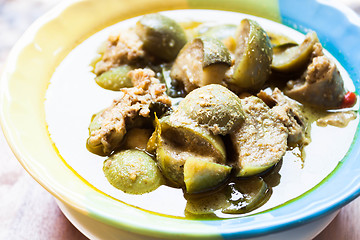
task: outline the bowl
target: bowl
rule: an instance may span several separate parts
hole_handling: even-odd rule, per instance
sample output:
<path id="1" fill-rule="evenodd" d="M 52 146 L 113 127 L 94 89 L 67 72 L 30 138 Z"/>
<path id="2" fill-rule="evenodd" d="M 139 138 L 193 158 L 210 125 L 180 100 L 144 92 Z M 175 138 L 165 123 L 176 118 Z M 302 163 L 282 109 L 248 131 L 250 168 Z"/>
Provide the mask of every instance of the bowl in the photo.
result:
<path id="1" fill-rule="evenodd" d="M 279 206 L 254 214 L 222 220 L 192 220 L 145 211 L 120 201 L 95 187 L 90 181 L 75 169 L 50 138 L 45 103 L 50 80 L 68 54 L 78 45 L 99 31 L 118 22 L 152 12 L 191 9 L 202 9 L 228 11 L 251 15 L 283 24 L 302 33 L 315 29 L 325 48 L 343 67 L 353 82 L 354 91 L 359 92 L 360 84 L 360 51 L 357 44 L 360 34 L 359 17 L 349 9 L 333 1 L 294 0 L 266 1 L 229 0 L 219 1 L 187 0 L 159 1 L 134 0 L 130 2 L 123 0 L 80 0 L 63 2 L 38 20 L 28 29 L 11 51 L 1 79 L 0 97 L 1 109 L 1 124 L 8 143 L 22 165 L 37 182 L 55 196 L 62 211 L 76 227 L 91 239 L 245 239 L 290 239 L 310 239 L 317 235 L 336 215 L 339 209 L 360 195 L 360 165 L 356 162 L 360 154 L 358 128 L 350 136 L 350 146 L 327 176 L 309 190 Z M 67 95 L 67 89 L 62 89 L 62 94 Z"/>

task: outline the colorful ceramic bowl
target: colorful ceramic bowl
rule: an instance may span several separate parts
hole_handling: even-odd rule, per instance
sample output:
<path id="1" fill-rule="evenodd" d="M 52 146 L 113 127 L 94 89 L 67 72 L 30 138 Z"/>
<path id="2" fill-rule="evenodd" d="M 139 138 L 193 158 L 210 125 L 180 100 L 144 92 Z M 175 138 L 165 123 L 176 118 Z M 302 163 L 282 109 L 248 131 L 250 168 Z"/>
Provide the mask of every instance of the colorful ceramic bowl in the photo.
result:
<path id="1" fill-rule="evenodd" d="M 71 221 L 90 238 L 121 239 L 167 238 L 172 239 L 229 239 L 261 237 L 266 235 L 266 239 L 298 239 L 312 238 L 318 233 L 335 217 L 337 210 L 357 197 L 360 193 L 360 165 L 358 161 L 360 154 L 360 141 L 357 130 L 350 148 L 344 158 L 339 160 L 338 166 L 319 184 L 299 197 L 273 209 L 244 217 L 221 220 L 188 220 L 153 214 L 120 202 L 96 189 L 71 168 L 56 150 L 49 136 L 45 115 L 44 101 L 50 78 L 59 64 L 74 47 L 88 37 L 107 26 L 129 18 L 152 12 L 179 9 L 213 9 L 250 14 L 282 23 L 303 33 L 310 29 L 315 30 L 324 46 L 341 64 L 349 74 L 358 93 L 360 86 L 360 50 L 357 43 L 360 38 L 360 18 L 347 8 L 333 1 L 298 0 L 225 0 L 221 1 L 209 0 L 176 0 L 170 1 L 156 0 L 152 1 L 140 0 L 79 0 L 64 2 L 34 23 L 18 42 L 11 53 L 1 79 L 0 97 L 1 107 L 1 123 L 7 139 L 16 156 L 23 166 L 39 183 L 59 200 L 59 205 Z"/>

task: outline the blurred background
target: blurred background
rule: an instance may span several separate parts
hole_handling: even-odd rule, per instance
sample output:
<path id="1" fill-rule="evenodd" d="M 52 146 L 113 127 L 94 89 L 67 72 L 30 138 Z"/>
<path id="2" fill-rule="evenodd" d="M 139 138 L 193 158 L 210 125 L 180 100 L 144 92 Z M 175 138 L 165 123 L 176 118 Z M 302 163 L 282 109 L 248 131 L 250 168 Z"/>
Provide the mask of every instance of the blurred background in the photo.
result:
<path id="1" fill-rule="evenodd" d="M 0 129 L 0 239 L 9 239 L 13 240 L 22 239 L 51 239 L 55 240 L 66 239 L 87 239 L 67 220 L 58 207 L 53 197 L 47 192 L 28 175 L 18 162 L 5 141 L 2 131 Z M 0 0 L 0 74 L 10 50 L 20 36 L 21 36 L 31 23 L 58 3 L 61 0 Z M 360 197 L 341 210 L 340 213 L 334 220 L 315 240 L 336 240 L 340 239 L 353 240 L 360 240 Z M 360 0 L 338 0 L 351 8 L 360 15 Z"/>

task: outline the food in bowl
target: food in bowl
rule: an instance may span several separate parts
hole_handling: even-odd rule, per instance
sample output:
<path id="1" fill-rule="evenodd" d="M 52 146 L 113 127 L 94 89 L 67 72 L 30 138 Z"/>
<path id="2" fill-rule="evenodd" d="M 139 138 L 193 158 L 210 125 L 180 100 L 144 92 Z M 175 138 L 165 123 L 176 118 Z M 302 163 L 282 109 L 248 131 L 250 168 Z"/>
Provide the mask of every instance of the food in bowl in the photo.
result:
<path id="1" fill-rule="evenodd" d="M 321 125 L 332 125 L 346 127 L 350 120 L 356 118 L 356 114 L 348 108 L 355 104 L 356 98 L 352 92 L 348 92 L 335 63 L 326 55 L 315 33 L 311 32 L 299 43 L 287 37 L 265 31 L 256 20 L 244 18 L 238 26 L 224 24 L 208 27 L 205 22 L 180 23 L 160 14 L 149 14 L 139 19 L 137 23 L 123 30 L 117 35 L 109 37 L 105 47 L 101 49 L 98 59 L 93 62 L 96 83 L 107 92 L 118 91 L 118 96 L 110 106 L 93 115 L 89 128 L 87 147 L 90 152 L 106 158 L 103 167 L 105 176 L 114 187 L 125 193 L 145 195 L 154 192 L 163 185 L 167 186 L 165 192 L 173 188 L 183 191 L 186 205 L 183 209 L 186 217 L 230 217 L 250 212 L 260 207 L 272 198 L 272 189 L 279 184 L 279 171 L 289 154 L 298 155 L 297 160 L 306 164 L 305 149 L 312 144 L 310 124 L 316 120 Z"/>

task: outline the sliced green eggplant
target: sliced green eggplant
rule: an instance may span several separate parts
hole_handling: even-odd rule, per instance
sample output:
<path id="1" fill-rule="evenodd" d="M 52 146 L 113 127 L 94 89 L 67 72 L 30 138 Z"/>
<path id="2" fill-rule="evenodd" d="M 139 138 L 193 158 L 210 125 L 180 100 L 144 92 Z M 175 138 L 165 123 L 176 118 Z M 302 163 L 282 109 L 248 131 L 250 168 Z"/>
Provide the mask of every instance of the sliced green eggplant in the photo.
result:
<path id="1" fill-rule="evenodd" d="M 190 195 L 192 194 L 185 195 L 187 202 L 185 210 L 187 214 L 196 215 L 207 215 L 212 214 L 217 211 L 229 214 L 243 214 L 251 211 L 263 205 L 269 198 L 271 194 L 271 190 L 261 177 L 257 177 L 243 179 L 239 178 L 230 180 L 227 185 L 211 194 L 197 195 Z"/>
<path id="2" fill-rule="evenodd" d="M 260 89 L 269 77 L 271 72 L 272 52 L 272 47 L 268 35 L 260 25 L 256 21 L 248 19 L 243 19 L 237 31 L 236 37 L 235 64 L 233 68 L 233 73 L 232 78 L 228 80 L 230 84 L 233 84 L 239 88 L 245 90 L 256 90 Z"/>
<path id="3" fill-rule="evenodd" d="M 254 177 L 247 179 L 237 179 L 233 184 L 229 184 L 233 197 L 229 198 L 230 206 L 229 206 L 221 211 L 224 213 L 237 214 L 242 213 L 246 213 L 251 211 L 259 207 L 266 202 L 271 194 L 267 185 L 263 179 L 259 177 Z M 240 193 L 242 194 L 235 194 Z"/>
<path id="4" fill-rule="evenodd" d="M 156 189 L 163 183 L 163 179 L 162 175 L 155 162 L 151 157 L 142 151 L 136 150 L 125 150 L 117 153 L 111 156 L 106 160 L 104 162 L 103 170 L 106 177 L 110 184 L 126 193 L 135 194 L 142 194 L 150 192 Z"/>
<path id="5" fill-rule="evenodd" d="M 236 128 L 240 126 L 244 120 L 244 115 L 241 104 L 240 98 L 235 94 L 226 88 L 217 84 L 212 84 L 194 90 L 187 95 L 180 103 L 178 108 L 177 108 L 171 118 L 177 118 L 188 117 L 201 126 L 207 129 L 216 135 L 219 134 L 225 135 L 231 132 Z"/>
<path id="6" fill-rule="evenodd" d="M 187 193 L 197 193 L 207 191 L 213 189 L 226 180 L 230 173 L 232 168 L 228 166 L 207 161 L 201 158 L 191 157 L 186 160 L 184 167 L 184 180 L 186 188 Z"/>
<path id="7" fill-rule="evenodd" d="M 115 148 L 108 149 L 109 146 L 119 146 L 123 140 L 126 133 L 126 131 L 125 127 L 121 128 L 118 128 L 117 131 L 113 131 L 112 134 L 110 134 L 106 140 L 106 144 L 102 143 L 101 138 L 93 137 L 99 135 L 98 133 L 102 126 L 102 124 L 105 118 L 109 117 L 109 113 L 108 109 L 105 109 L 93 115 L 88 129 L 89 129 L 89 138 L 87 139 L 86 146 L 89 151 L 95 154 L 102 156 L 106 156 Z"/>
<path id="8" fill-rule="evenodd" d="M 290 48 L 299 46 L 299 44 L 291 42 L 287 42 L 289 43 L 280 44 L 275 46 L 273 46 L 273 53 L 274 55 L 283 53 L 285 51 Z M 274 62 L 274 57 L 273 60 Z"/>
<path id="9" fill-rule="evenodd" d="M 224 164 L 226 160 L 226 153 L 224 144 L 221 138 L 212 134 L 206 130 L 202 128 L 187 122 L 175 121 L 170 121 L 170 117 L 166 116 L 157 121 L 156 129 L 148 144 L 148 149 L 156 152 L 158 164 L 164 175 L 173 185 L 180 187 L 184 187 L 184 165 L 188 158 L 193 157 L 200 158 L 210 162 Z"/>
<path id="10" fill-rule="evenodd" d="M 304 41 L 300 45 L 296 45 L 293 43 L 288 43 L 279 45 L 273 48 L 273 56 L 272 69 L 281 72 L 295 72 L 299 70 L 304 69 L 309 62 L 313 49 L 314 45 L 319 42 L 318 38 L 315 32 L 311 32 L 306 35 Z"/>
<path id="11" fill-rule="evenodd" d="M 225 73 L 229 68 L 231 64 L 231 58 L 228 50 L 220 40 L 206 37 L 199 38 L 196 38 L 186 44 L 180 52 L 175 61 L 170 74 L 171 78 L 179 81 L 183 83 L 186 92 L 189 92 L 198 87 L 216 83 L 218 84 L 222 83 Z"/>
<path id="12" fill-rule="evenodd" d="M 88 128 L 90 133 L 101 128 L 102 117 L 102 113 L 105 111 L 103 110 L 97 113 L 92 115 L 90 124 Z"/>
<path id="13" fill-rule="evenodd" d="M 88 128 L 89 130 L 89 136 L 91 136 L 94 131 L 101 129 L 102 115 L 104 111 L 104 110 L 92 115 L 91 121 Z M 101 144 L 91 144 L 88 139 L 86 143 L 86 146 L 89 151 L 93 153 L 101 156 L 105 156 L 108 155 L 104 152 L 103 145 Z"/>
<path id="14" fill-rule="evenodd" d="M 272 47 L 280 46 L 286 44 L 291 44 L 298 45 L 297 42 L 287 36 L 280 34 L 271 32 L 267 32 L 268 35 L 271 43 Z"/>
<path id="15" fill-rule="evenodd" d="M 230 65 L 231 63 L 231 58 L 229 53 L 226 47 L 217 39 L 209 37 L 201 37 L 200 40 L 202 41 L 203 47 L 203 67 L 205 68 L 210 66 L 214 64 L 218 64 L 221 63 L 226 65 Z"/>
<path id="16" fill-rule="evenodd" d="M 123 65 L 118 67 L 110 69 L 109 71 L 103 73 L 99 76 L 95 78 L 96 83 L 100 86 L 105 89 L 116 91 L 119 91 L 121 88 L 132 87 L 133 85 L 131 81 L 131 78 L 127 75 L 129 71 L 133 70 L 133 68 L 127 65 Z"/>
<path id="17" fill-rule="evenodd" d="M 143 46 L 144 50 L 148 52 L 152 55 L 165 61 L 170 61 L 174 60 L 181 49 L 187 42 L 186 35 L 183 29 L 177 22 L 170 18 L 160 14 L 157 13 L 153 14 L 148 14 L 144 16 L 137 22 L 136 27 L 136 31 L 140 38 L 143 42 Z"/>

